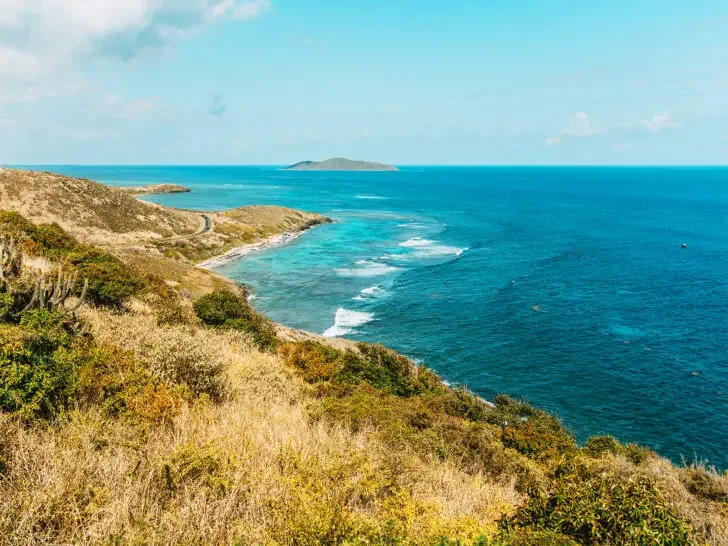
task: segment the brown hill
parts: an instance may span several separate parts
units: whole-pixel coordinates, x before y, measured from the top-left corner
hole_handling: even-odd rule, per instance
[[[91,180],[71,177],[45,172],[24,171],[0,168],[0,210],[15,210],[37,223],[57,223],[67,231],[82,241],[115,248],[126,253],[141,253],[148,259],[161,255],[189,264],[193,264],[243,245],[286,232],[294,232],[331,221],[324,216],[277,206],[259,206],[245,207],[222,212],[208,213],[169,208],[136,199],[123,189],[107,186]]]
[[[200,229],[201,220],[199,213],[170,209],[140,201],[120,189],[109,187],[91,180],[71,177],[45,172],[24,171],[9,169],[0,169],[0,209],[16,210],[34,222],[56,222],[73,235],[84,241],[105,245],[136,242],[147,239],[164,238],[195,233]]]

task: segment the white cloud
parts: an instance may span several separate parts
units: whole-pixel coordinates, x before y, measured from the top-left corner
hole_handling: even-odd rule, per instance
[[[147,50],[166,47],[210,24],[227,19],[248,20],[261,15],[273,7],[269,0],[0,0],[0,82],[0,102],[7,99],[7,95],[20,96],[40,82],[54,83],[59,79],[72,74],[78,61],[91,56],[101,56],[128,59],[135,57]]]
[[[651,132],[656,133],[666,129],[678,129],[682,127],[682,123],[671,121],[671,114],[661,114],[655,116],[650,120],[641,122],[642,127]]]
[[[566,137],[581,138],[610,133],[642,131],[646,130],[654,134],[666,129],[678,129],[682,127],[682,123],[672,121],[670,114],[661,114],[654,116],[651,120],[636,122],[618,123],[595,128],[588,114],[584,112],[578,112],[569,119],[568,126],[560,131],[561,137],[555,136],[547,138],[541,143],[545,147],[552,147],[562,143]],[[630,145],[622,143],[612,144],[611,149],[615,151],[626,151]]]
[[[241,20],[247,20],[252,19],[261,15],[272,8],[272,4],[267,0],[253,0],[241,2],[236,0],[223,0],[212,7],[210,13],[213,18],[229,18]]]
[[[579,112],[571,117],[569,121],[568,127],[563,129],[561,133],[564,135],[575,137],[584,137],[591,136],[598,133],[592,127],[591,121],[588,114],[584,112]]]

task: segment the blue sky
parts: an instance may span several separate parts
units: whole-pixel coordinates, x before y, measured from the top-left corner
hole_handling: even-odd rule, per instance
[[[464,1],[458,2],[351,0],[347,2],[275,0],[0,0],[0,164],[279,164],[338,156],[405,164],[728,164],[728,2],[715,0],[616,0],[600,3],[565,0]]]

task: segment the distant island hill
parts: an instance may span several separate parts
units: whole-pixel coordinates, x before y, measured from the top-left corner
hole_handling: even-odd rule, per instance
[[[343,158],[333,158],[321,162],[307,161],[300,162],[285,168],[285,170],[329,171],[398,171],[399,169],[394,166],[380,163],[350,160]]]

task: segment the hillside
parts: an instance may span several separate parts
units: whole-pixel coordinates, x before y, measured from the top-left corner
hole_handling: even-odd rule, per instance
[[[110,244],[108,238],[82,230],[64,214],[38,209],[37,218],[57,218],[78,229],[71,235],[57,225],[32,223],[16,212],[0,212],[0,545],[51,544],[364,544],[522,546],[728,544],[728,477],[699,462],[677,467],[648,448],[603,436],[578,445],[572,433],[554,416],[503,394],[489,404],[463,388],[451,388],[431,370],[381,346],[322,338],[276,325],[249,306],[243,289],[215,274],[196,268],[174,246]],[[324,217],[277,207],[247,207],[213,215],[217,236],[227,244],[325,221]],[[93,191],[77,197],[95,207],[109,196],[95,185],[71,180],[60,184]],[[107,241],[102,248],[88,244],[97,237]],[[134,223],[121,212],[120,225]]]
[[[294,232],[331,221],[322,216],[283,207],[269,206],[246,207],[221,212],[205,213],[169,208],[142,201],[129,194],[128,190],[104,185],[94,181],[55,174],[7,169],[0,169],[0,210],[16,210],[34,222],[57,223],[72,235],[84,241],[110,248],[122,253],[142,253],[153,258],[163,256],[192,265],[241,245],[289,231]]]
[[[330,171],[398,171],[399,169],[393,166],[379,163],[351,160],[343,158],[333,158],[321,162],[305,161],[297,163],[286,168],[286,170]]]
[[[91,180],[69,177],[51,173],[23,171],[0,168],[0,209],[16,210],[35,222],[56,222],[74,235],[97,244],[113,244],[128,243],[148,239],[169,237],[194,233],[200,229],[200,215],[192,212],[168,209],[140,201],[118,188],[112,188]]]

